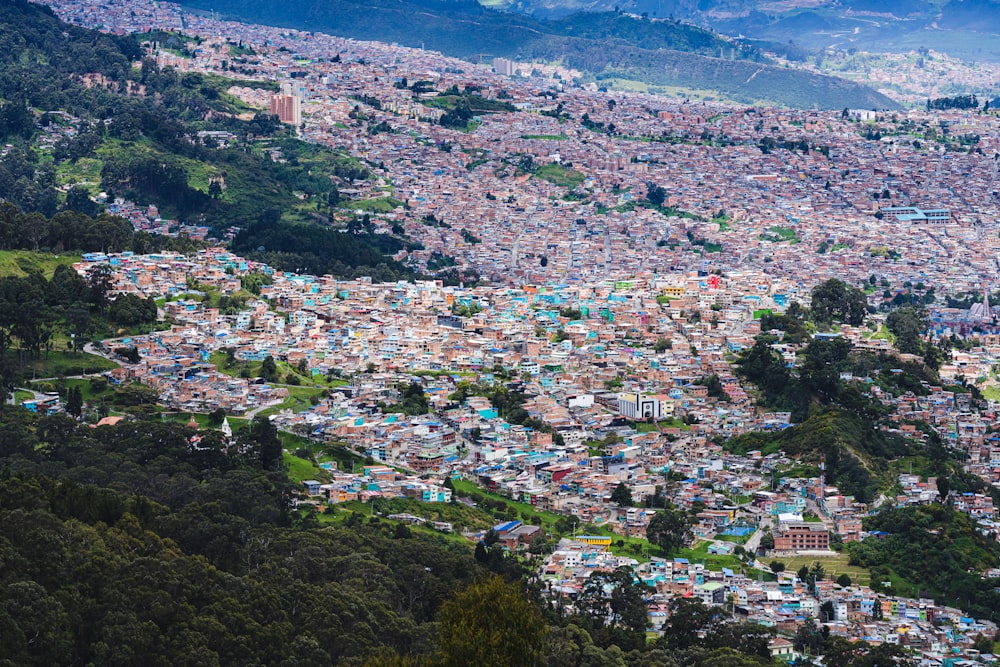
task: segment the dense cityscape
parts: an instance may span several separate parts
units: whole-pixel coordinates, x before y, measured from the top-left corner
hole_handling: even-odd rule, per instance
[[[434,595],[440,608],[398,612],[415,626],[437,620],[437,656],[418,632],[368,651],[345,641],[352,625],[316,642],[316,664],[771,664],[960,666],[994,664],[1000,606],[1000,381],[1000,293],[1000,118],[989,95],[941,95],[941,76],[972,91],[996,90],[995,65],[967,65],[934,52],[938,76],[906,75],[906,84],[879,90],[909,108],[809,110],[739,104],[708,94],[673,97],[600,85],[564,62],[464,61],[427,50],[232,21],[165,2],[45,0],[61,21],[117,36],[136,35],[142,50],[134,68],[215,82],[210,94],[241,113],[210,111],[183,136],[186,187],[206,200],[209,217],[151,195],[99,149],[63,163],[65,148],[98,131],[124,142],[117,120],[94,121],[67,109],[38,114],[37,151],[58,163],[52,180],[61,199],[129,222],[132,242],[11,242],[35,213],[14,197],[0,230],[2,252],[54,250],[55,274],[24,273],[56,298],[73,289],[110,326],[74,329],[72,307],[37,326],[67,333],[32,336],[13,318],[2,350],[49,356],[54,338],[65,342],[73,372],[19,371],[6,413],[24,407],[38,446],[4,448],[4,475],[49,475],[141,497],[145,486],[66,458],[41,459],[64,428],[123,457],[123,442],[162,424],[184,424],[182,456],[220,470],[259,453],[288,484],[283,511],[304,530],[351,530],[363,520],[390,546],[421,535],[468,556],[509,583],[483,578]],[[455,621],[477,596],[528,605],[546,639],[514,630],[501,643],[545,646],[523,655],[476,653],[491,643]],[[210,161],[199,153],[246,153],[270,169],[310,169],[291,189],[294,207],[262,213],[235,162]],[[240,555],[223,555],[206,530],[163,537],[226,572],[256,573],[276,537],[243,540]],[[173,471],[148,482],[166,530],[184,520]],[[79,76],[84,88],[153,98],[153,79],[122,83],[97,71]],[[326,262],[324,247],[367,242],[385,255],[350,266]],[[281,651],[253,661],[221,652],[204,664],[278,664]],[[208,220],[220,203],[246,206],[230,219]],[[18,288],[0,286],[0,303],[14,313]],[[210,125],[213,116],[254,125],[253,131]],[[0,578],[0,603],[15,598],[11,580]],[[131,662],[92,650],[92,663]],[[123,303],[149,309],[129,320]],[[20,511],[0,501],[3,522]],[[24,149],[11,138],[4,160]],[[311,655],[296,643],[294,665]],[[292,238],[306,224],[323,230]]]

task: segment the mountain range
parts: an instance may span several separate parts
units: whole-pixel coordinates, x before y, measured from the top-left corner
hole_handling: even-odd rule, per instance
[[[549,19],[557,19],[577,12],[622,11],[658,18],[673,18],[691,22],[724,34],[783,43],[790,41],[810,49],[831,48],[877,51],[909,51],[922,47],[935,49],[965,59],[1000,61],[1000,3],[996,0],[787,0],[783,2],[758,2],[754,0],[482,0],[489,6]]]
[[[583,12],[557,18],[541,18],[514,11],[499,11],[470,0],[306,0],[296,3],[275,3],[264,0],[183,0],[181,4],[195,9],[216,11],[227,17],[255,23],[320,31],[334,35],[433,49],[459,58],[487,60],[492,57],[560,62],[600,80],[626,79],[656,86],[718,91],[725,98],[745,103],[766,103],[805,108],[899,108],[894,101],[863,85],[841,79],[804,72],[774,64],[750,41],[730,38],[685,22],[661,20],[618,12]]]

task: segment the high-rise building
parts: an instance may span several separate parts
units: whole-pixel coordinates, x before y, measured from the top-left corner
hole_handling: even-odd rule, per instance
[[[494,58],[493,63],[494,71],[498,74],[505,76],[513,76],[516,69],[515,64],[513,61],[503,58]]]
[[[271,97],[270,108],[271,114],[278,116],[281,122],[292,124],[297,126],[302,123],[301,108],[301,100],[298,96],[287,94],[276,94]]]

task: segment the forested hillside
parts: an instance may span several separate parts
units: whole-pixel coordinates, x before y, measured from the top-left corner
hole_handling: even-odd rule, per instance
[[[671,21],[653,21],[613,12],[574,15],[555,21],[544,21],[524,15],[493,11],[472,0],[456,2],[409,2],[401,0],[314,2],[279,4],[257,0],[187,0],[182,3],[200,9],[221,11],[239,20],[327,32],[331,34],[433,49],[463,58],[502,56],[562,63],[601,78],[629,78],[653,84],[722,91],[729,98],[748,103],[769,102],[791,106],[829,108],[897,108],[896,103],[869,88],[845,80],[776,67],[768,63],[754,47],[739,40],[731,40],[694,26]]]
[[[64,210],[96,217],[100,209],[92,198],[100,192],[141,205],[156,204],[165,219],[211,228],[219,239],[229,227],[282,220],[308,229],[330,220],[329,194],[337,185],[371,177],[367,166],[347,156],[300,141],[273,116],[251,109],[227,92],[233,84],[271,90],[274,83],[230,80],[222,77],[157,68],[153,60],[141,59],[140,36],[114,37],[64,24],[48,9],[19,0],[0,5],[0,121],[0,141],[12,144],[0,157],[0,198],[15,205],[20,213],[51,217]],[[355,271],[372,272],[379,263],[388,278],[412,274],[382,254],[401,247],[401,242],[374,245],[370,235],[358,234],[327,247],[323,265],[313,266],[318,272],[353,276]],[[52,238],[42,217],[30,223],[31,232],[14,237],[0,229],[2,247],[69,251],[107,249],[77,237]],[[199,139],[199,131],[228,133],[229,140]],[[277,260],[277,268],[302,269],[302,262]],[[40,149],[42,138],[52,149]]]

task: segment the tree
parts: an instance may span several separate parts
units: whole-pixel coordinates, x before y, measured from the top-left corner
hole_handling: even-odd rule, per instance
[[[468,665],[491,665],[515,667],[532,667],[539,656],[546,630],[542,617],[537,608],[527,600],[515,584],[508,584],[496,575],[489,575],[457,594],[442,606],[437,635],[441,666],[450,667],[464,667]]]
[[[108,301],[108,295],[112,287],[112,271],[110,265],[104,264],[98,264],[89,269],[87,275],[87,286],[89,293],[89,301],[97,310],[102,311],[107,307]]]
[[[263,361],[260,371],[259,376],[269,382],[276,382],[279,376],[276,362],[272,356],[268,355]]]
[[[657,643],[665,648],[676,649],[685,649],[699,644],[701,634],[706,635],[717,627],[722,621],[724,615],[721,609],[707,607],[701,600],[693,598],[674,598],[670,604],[671,609],[668,623],[664,628],[663,636]]]
[[[909,306],[892,311],[886,318],[886,325],[896,337],[896,348],[901,352],[915,354],[921,353],[921,333],[926,329],[927,317],[926,309]]]
[[[66,412],[71,415],[78,418],[81,416],[83,404],[82,393],[81,389],[77,386],[73,386],[69,388],[67,395],[66,408]]]
[[[651,181],[647,182],[647,193],[646,198],[649,203],[657,207],[662,206],[666,198],[666,192],[664,188]]]
[[[813,315],[817,322],[830,323],[836,320],[842,321],[852,326],[861,326],[867,314],[867,298],[861,290],[854,288],[835,278],[832,278],[815,287],[812,292],[812,301],[811,308]]]
[[[807,622],[802,624],[795,633],[793,640],[795,650],[809,654],[817,654],[822,651],[823,643],[823,636],[815,620],[811,618]]]
[[[656,512],[647,527],[647,537],[649,541],[659,546],[665,554],[669,554],[679,549],[688,543],[692,535],[690,520],[686,513],[672,506]]]
[[[585,582],[576,602],[577,609],[592,622],[595,628],[606,626],[623,630],[634,635],[638,634],[643,636],[648,625],[648,612],[644,597],[649,589],[645,584],[637,580],[632,569],[623,565],[612,572],[596,572],[591,574]],[[642,645],[633,637],[631,642]]]
[[[776,574],[783,572],[786,568],[785,563],[778,561],[772,561],[769,566],[772,572]]]
[[[611,501],[621,507],[631,507],[633,504],[633,499],[629,487],[623,482],[619,482],[612,493],[611,497]]]
[[[255,452],[257,461],[263,470],[277,470],[282,462],[282,444],[275,426],[268,417],[256,416],[249,429],[245,429],[242,440],[249,450]]]
[[[226,412],[224,408],[220,407],[208,414],[209,424],[213,426],[220,426],[226,418]]]
[[[951,484],[949,475],[946,473],[939,474],[936,480],[936,485],[940,501],[944,504],[948,504]]]
[[[768,551],[773,550],[775,545],[774,540],[773,534],[770,530],[766,530],[762,536],[759,543],[759,548],[763,550]]]
[[[852,579],[847,573],[843,573],[837,577],[836,581],[837,585],[843,588],[850,587],[852,584]]]

